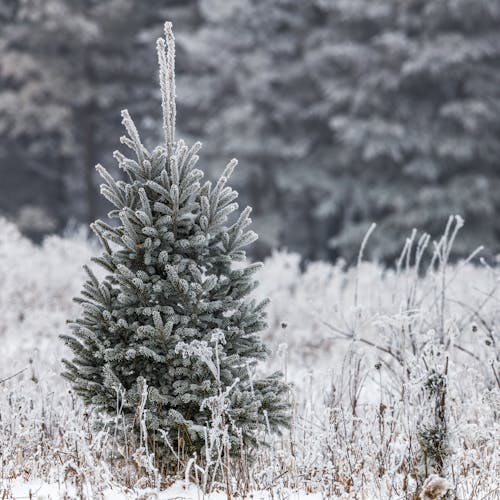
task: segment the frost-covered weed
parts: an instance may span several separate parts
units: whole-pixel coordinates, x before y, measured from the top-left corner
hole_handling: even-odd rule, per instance
[[[266,338],[275,353],[269,363],[284,370],[292,386],[293,426],[284,436],[266,436],[268,447],[245,451],[240,459],[229,457],[223,397],[208,401],[214,419],[206,425],[207,456],[203,457],[179,456],[178,468],[171,472],[207,488],[230,488],[234,495],[257,490],[271,490],[277,499],[288,487],[320,493],[324,498],[427,498],[447,487],[452,498],[494,498],[500,494],[499,425],[500,403],[500,355],[498,330],[500,319],[500,283],[498,271],[481,261],[450,264],[446,261],[446,242],[434,249],[429,241],[412,236],[396,269],[385,269],[375,263],[361,262],[357,269],[320,262],[311,263],[302,271],[299,256],[278,252],[268,259],[260,277],[259,295],[271,297]],[[2,220],[0,229],[0,335],[2,362],[0,366],[0,497],[14,478],[40,479],[78,488],[80,496],[92,497],[112,482],[126,487],[168,485],[169,478],[152,468],[147,435],[135,436],[135,449],[121,449],[114,437],[120,430],[120,410],[117,396],[117,415],[105,432],[96,433],[92,424],[97,415],[87,413],[60,376],[63,349],[57,335],[65,331],[65,318],[75,316],[75,306],[70,299],[78,293],[83,276],[81,267],[95,251],[82,235],[64,238],[50,237],[39,247],[22,238],[13,226]],[[447,235],[448,243],[459,220],[453,219]],[[215,482],[215,470],[224,472]]]

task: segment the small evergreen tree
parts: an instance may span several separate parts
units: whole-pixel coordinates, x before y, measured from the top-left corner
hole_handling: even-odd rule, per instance
[[[150,440],[158,455],[169,457],[169,449],[184,446],[187,452],[201,451],[204,445],[204,430],[210,419],[214,398],[223,398],[224,416],[233,445],[257,443],[260,430],[277,430],[288,422],[289,406],[285,399],[287,388],[278,372],[263,379],[255,379],[256,362],[268,354],[258,334],[265,326],[265,301],[259,303],[248,296],[257,284],[253,277],[260,264],[234,264],[245,259],[244,248],[257,238],[255,232],[245,230],[250,223],[248,206],[231,224],[228,218],[237,208],[237,192],[225,185],[237,162],[232,159],[215,185],[208,181],[202,183],[203,172],[195,168],[201,143],[189,147],[175,137],[176,116],[174,67],[175,49],[171,23],[165,24],[165,38],[157,41],[165,143],[150,152],[146,149],[128,112],[121,112],[128,136],[120,140],[136,154],[134,160],[117,151],[114,156],[128,180],[115,180],[100,164],[96,168],[105,181],[100,192],[115,206],[108,216],[117,222],[114,226],[99,219],[91,226],[105,249],[94,261],[108,272],[101,282],[88,267],[88,278],[78,302],[83,306],[83,315],[71,324],[73,335],[62,336],[74,354],[72,361],[64,360],[65,376],[85,402],[113,415],[121,406],[127,429],[138,428],[137,414],[144,388],[148,388],[144,416]]]

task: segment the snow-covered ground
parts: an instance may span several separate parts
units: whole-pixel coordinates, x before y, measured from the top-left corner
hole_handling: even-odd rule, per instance
[[[447,372],[446,416],[449,431],[442,475],[458,498],[500,498],[500,336],[500,274],[483,262],[435,265],[427,274],[414,266],[416,241],[410,259],[403,258],[398,269],[389,270],[368,261],[347,270],[343,265],[317,262],[302,270],[298,255],[278,252],[268,259],[260,277],[259,296],[270,296],[269,327],[263,336],[274,352],[262,370],[282,369],[291,385],[294,414],[291,430],[281,436],[268,436],[269,447],[254,451],[252,464],[235,464],[229,475],[232,495],[256,499],[333,498],[412,498],[426,474],[422,451],[422,432],[432,424],[434,403],[427,389],[431,374]],[[186,489],[182,467],[167,478],[143,467],[139,454],[123,458],[110,432],[94,430],[94,411],[85,408],[61,377],[60,359],[67,354],[58,336],[66,331],[66,319],[76,316],[79,307],[70,300],[78,294],[84,277],[81,267],[96,251],[83,234],[49,238],[39,247],[20,236],[14,226],[0,220],[0,498],[187,498],[228,498],[222,484],[210,482],[211,496],[204,496],[193,484]]]
[[[227,500],[227,494],[223,492],[216,492],[206,495],[194,484],[179,480],[169,487],[161,491],[152,489],[132,490],[125,490],[117,486],[102,490],[102,500],[113,500],[128,499],[132,500],[148,498],[158,500]],[[49,484],[42,481],[35,481],[27,482],[23,480],[15,479],[3,486],[8,490],[12,498],[31,498],[35,500],[53,500],[63,498],[77,498],[81,494],[75,486],[65,483],[57,483]],[[285,498],[289,500],[320,500],[322,497],[320,493],[306,493],[302,491],[292,491],[283,489],[270,492],[264,491],[253,491],[251,499],[256,500],[271,500],[275,498]],[[89,494],[92,495],[92,489],[88,488]]]

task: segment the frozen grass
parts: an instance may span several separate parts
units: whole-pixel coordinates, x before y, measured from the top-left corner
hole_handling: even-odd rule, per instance
[[[185,479],[223,498],[253,494],[253,498],[296,498],[314,494],[311,498],[439,498],[439,492],[449,488],[449,498],[500,498],[499,418],[500,410],[500,274],[477,258],[471,263],[447,264],[447,253],[460,226],[460,219],[452,219],[444,237],[434,248],[426,238],[411,237],[396,268],[389,270],[365,261],[353,268],[316,262],[301,270],[299,256],[278,252],[269,259],[261,274],[258,295],[270,296],[269,327],[264,336],[274,352],[264,371],[277,366],[283,369],[292,387],[293,421],[291,430],[280,436],[267,436],[269,445],[223,465],[216,475],[210,461],[181,456],[176,471],[157,471],[145,447],[125,452],[115,439],[118,419],[111,419],[108,431],[96,432],[93,426],[96,415],[81,405],[59,374],[64,347],[57,337],[66,330],[65,319],[76,316],[77,307],[70,299],[79,292],[83,277],[81,267],[95,251],[82,234],[66,238],[50,237],[40,247],[32,245],[5,221],[0,222],[0,334],[2,361],[0,365],[0,498],[28,496],[30,487],[34,498],[83,497],[100,498],[152,496],[163,489],[162,498],[199,498],[202,493],[193,486],[179,493]],[[223,436],[214,425],[209,429],[216,457]]]

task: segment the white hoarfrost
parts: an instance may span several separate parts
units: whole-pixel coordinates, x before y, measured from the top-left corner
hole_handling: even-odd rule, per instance
[[[394,270],[367,261],[347,270],[343,264],[316,262],[302,268],[298,255],[277,252],[269,258],[259,276],[258,297],[271,297],[265,340],[274,352],[268,363],[283,370],[291,385],[292,427],[281,436],[267,436],[269,446],[251,451],[250,457],[222,464],[224,482],[220,482],[213,472],[219,465],[206,463],[198,457],[180,457],[177,470],[156,471],[147,446],[125,451],[117,438],[121,398],[117,394],[117,418],[109,417],[108,429],[96,430],[94,410],[84,407],[61,377],[60,357],[68,354],[58,336],[66,331],[65,319],[75,317],[78,306],[70,300],[79,293],[84,277],[82,267],[96,251],[83,234],[48,238],[38,247],[21,236],[14,226],[0,219],[0,498],[151,498],[220,499],[233,498],[273,499],[366,498],[439,498],[447,489],[458,498],[494,498],[500,496],[500,417],[500,273],[485,262],[447,264],[447,250],[459,221],[454,218],[445,238],[417,264],[420,249],[416,237],[405,244],[406,252]],[[215,410],[213,423],[206,432],[214,451],[223,450],[224,429]]]

